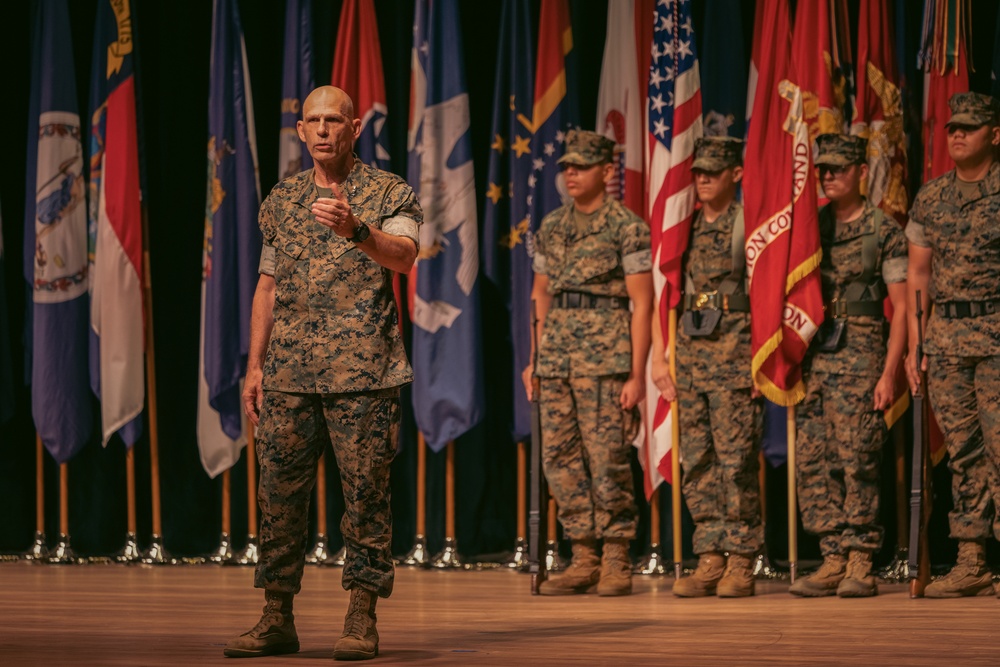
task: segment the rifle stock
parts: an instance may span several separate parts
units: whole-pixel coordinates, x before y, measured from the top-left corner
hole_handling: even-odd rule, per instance
[[[923,335],[921,290],[916,290],[916,312],[918,336],[916,351],[916,365],[920,378],[920,384],[913,398],[913,437],[914,443],[911,476],[910,501],[910,528],[908,565],[910,598],[923,597],[925,588],[930,581],[930,569],[928,527],[932,508],[927,408],[925,395],[927,379],[923,369]]]
[[[540,405],[539,401],[540,383],[537,374],[533,374],[532,383],[531,410],[530,480],[528,531],[528,570],[531,576],[531,593],[537,596],[541,584],[547,578],[546,559],[547,537],[542,531],[547,530],[548,522],[548,490],[543,468]],[[533,299],[531,310],[531,321],[534,352],[532,363],[532,369],[536,367],[538,346],[537,333],[538,318],[535,303]]]

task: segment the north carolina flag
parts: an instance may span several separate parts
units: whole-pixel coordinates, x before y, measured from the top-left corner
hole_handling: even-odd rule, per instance
[[[380,45],[373,0],[346,0],[343,6],[336,41],[331,83],[345,91],[354,102],[355,114],[362,122],[361,133],[354,148],[362,162],[386,170],[390,169],[390,156],[388,148],[388,134],[385,129],[387,106]]]
[[[414,380],[412,388],[415,419],[428,445],[436,452],[477,424],[483,416],[484,400],[478,283],[479,259],[476,199],[471,147],[469,99],[466,88],[458,0],[416,0],[413,46],[408,181],[418,193],[424,212],[419,256],[408,280],[413,328],[412,357]]]
[[[766,397],[780,405],[789,406],[801,401],[805,394],[800,365],[810,341],[824,318],[819,269],[821,255],[811,143],[803,106],[803,91],[797,83],[791,59],[790,27],[787,0],[761,0],[756,10],[749,103],[752,113],[746,150],[744,179],[746,234],[745,248],[747,273],[750,278],[752,369],[755,384]]]
[[[659,326],[665,346],[669,349],[668,312],[679,304],[681,292],[681,261],[688,244],[691,223],[695,209],[696,195],[691,168],[695,140],[702,136],[703,128],[699,66],[696,52],[690,0],[668,0],[657,4],[656,9],[652,58],[648,82],[648,184],[649,212],[654,270],[653,279],[659,318],[653,326]],[[672,424],[677,416],[652,382],[647,367],[647,414],[653,415],[651,434],[639,457],[645,473],[645,492],[648,499],[663,480],[671,481]]]
[[[301,118],[301,105],[314,87],[311,34],[312,29],[311,0],[286,0],[282,82],[281,121],[279,140],[279,180],[288,177],[312,167],[312,159],[304,142],[298,138],[297,123]]]
[[[59,464],[69,461],[87,442],[92,429],[91,402],[87,368],[89,323],[87,215],[80,116],[78,111],[67,0],[41,0],[35,4],[26,174],[24,253],[24,274],[28,288],[26,321],[26,375],[29,368],[34,425],[47,450]]]
[[[198,440],[202,463],[207,473],[213,478],[233,465],[246,441],[242,426],[241,382],[245,375],[248,354],[251,311],[262,241],[257,221],[260,199],[252,99],[246,53],[236,0],[216,0],[214,8],[209,92],[207,158],[207,185],[203,255],[202,319],[199,366]]]

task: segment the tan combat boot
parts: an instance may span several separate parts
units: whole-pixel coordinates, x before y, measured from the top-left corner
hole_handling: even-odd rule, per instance
[[[300,647],[295,628],[292,607],[293,594],[265,590],[265,604],[262,617],[254,628],[229,641],[224,648],[224,655],[228,657],[255,657],[298,652]]]
[[[725,560],[722,554],[717,552],[709,552],[700,555],[698,565],[695,571],[689,576],[676,581],[672,589],[674,595],[680,597],[703,597],[715,594],[717,586],[724,573]]]
[[[925,597],[932,598],[953,598],[967,596],[989,595],[993,593],[991,572],[985,567],[985,548],[983,543],[972,541],[961,541],[959,545],[958,557],[956,565],[948,574],[927,586],[925,590]]]
[[[721,579],[718,583],[716,591],[717,596],[725,598],[746,597],[754,595],[755,589],[755,579],[753,573],[753,564],[750,556],[739,554],[729,554],[725,570]]]
[[[872,573],[872,553],[863,551],[851,550],[846,568],[846,573],[844,578],[837,587],[837,596],[844,598],[869,597],[879,594],[875,577]]]
[[[627,539],[610,539],[606,538],[604,542],[600,574],[597,590],[599,596],[619,596],[632,594],[632,571]]]
[[[593,538],[586,540],[574,540],[572,544],[573,555],[570,566],[563,571],[542,582],[538,590],[541,595],[566,595],[586,593],[598,582],[600,574],[600,561],[596,552],[596,542]]]
[[[846,558],[840,554],[831,554],[824,557],[824,561],[818,570],[810,575],[798,578],[788,589],[791,594],[804,597],[817,597],[832,596],[836,594],[839,586],[846,573]]]
[[[335,643],[333,656],[335,660],[358,660],[371,659],[378,655],[378,647],[379,637],[376,628],[376,617],[375,610],[377,599],[377,594],[361,588],[352,588],[349,607],[346,617],[342,637]]]

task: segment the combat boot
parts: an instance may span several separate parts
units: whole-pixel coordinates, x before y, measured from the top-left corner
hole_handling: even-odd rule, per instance
[[[379,636],[376,627],[376,617],[375,610],[377,599],[377,594],[361,588],[352,588],[349,607],[346,617],[342,637],[335,643],[333,655],[335,660],[360,660],[371,659],[378,655]]]
[[[718,583],[716,591],[717,596],[725,598],[746,597],[754,595],[755,589],[755,579],[753,573],[753,564],[750,556],[739,554],[729,554],[725,570],[721,579]]]
[[[254,628],[229,641],[224,648],[224,655],[228,657],[255,657],[298,652],[300,647],[295,628],[292,607],[293,594],[273,591],[265,591],[265,604],[262,617]]]
[[[985,548],[983,543],[972,541],[960,541],[957,563],[948,574],[928,585],[925,590],[925,597],[932,598],[952,598],[968,596],[988,595],[992,594],[992,575],[985,565]]]
[[[570,566],[563,571],[542,582],[538,590],[541,595],[568,595],[586,593],[598,582],[600,575],[600,561],[596,552],[596,542],[593,538],[586,540],[574,540],[572,544],[573,555]]]
[[[837,596],[844,598],[869,597],[879,594],[875,577],[872,573],[872,553],[863,551],[851,550],[846,568],[846,573],[844,578],[837,587]]]
[[[709,552],[700,555],[698,565],[695,571],[689,576],[676,581],[673,586],[672,591],[675,596],[682,597],[702,597],[716,594],[717,585],[723,576],[725,563],[723,555],[717,552]]]
[[[789,588],[789,593],[803,597],[822,597],[835,595],[841,582],[844,578],[846,573],[846,558],[840,554],[830,554],[825,556],[822,564],[818,570],[810,575],[798,578]]]
[[[627,539],[610,539],[606,538],[604,542],[600,574],[597,590],[599,596],[617,596],[630,595],[632,591],[632,571]]]

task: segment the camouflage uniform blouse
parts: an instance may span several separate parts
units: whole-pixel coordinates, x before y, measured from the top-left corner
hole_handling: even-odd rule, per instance
[[[874,232],[875,209],[866,201],[862,215],[854,220],[837,223],[829,205],[820,210],[819,219],[823,256],[820,269],[824,302],[829,303],[835,298],[841,298],[853,280],[861,274],[863,269],[862,251],[864,235]],[[811,350],[811,370],[825,373],[871,377],[880,377],[885,364],[888,323],[884,316],[857,315],[847,317],[844,348],[832,353]],[[878,248],[874,275],[880,277],[885,285],[905,282],[907,265],[907,244],[902,229],[892,217],[884,216],[880,224]]]
[[[647,224],[615,199],[607,197],[586,228],[577,228],[572,203],[555,210],[543,219],[535,239],[533,266],[535,272],[549,277],[549,292],[554,295],[562,291],[581,292],[595,295],[628,298],[624,276],[651,271],[650,232]],[[537,374],[542,377],[598,376],[630,372],[632,367],[630,330],[631,314],[629,309],[592,308],[568,309],[552,307],[548,313],[538,351]]]
[[[979,184],[978,193],[968,198],[960,191],[954,170],[926,183],[918,193],[911,210],[906,236],[915,245],[932,249],[932,272],[929,297],[937,304],[955,301],[980,301],[1000,299],[1000,163],[994,162],[987,175]],[[1000,314],[958,319],[945,319],[932,314],[925,337],[927,353],[957,356],[987,356],[1000,354]]]
[[[265,243],[260,272],[272,274],[275,280],[274,322],[264,366],[263,388],[285,392],[340,393],[375,390],[397,386],[413,380],[400,335],[392,287],[392,272],[377,263],[353,243],[316,221],[310,210],[318,195],[311,169],[279,182],[261,206],[258,220]],[[342,186],[356,218],[374,228],[417,241],[418,226],[422,221],[422,213],[412,189],[401,178],[357,162]]]
[[[724,313],[715,331],[707,336],[692,337],[685,335],[678,323],[677,360],[678,388],[702,391],[745,388],[752,386],[751,370],[750,315],[745,312]],[[684,271],[691,277],[695,294],[717,290],[723,281],[732,271],[732,235],[737,216],[742,210],[742,204],[734,202],[711,224],[705,220],[703,210],[699,210],[692,225],[688,247],[684,260]]]

